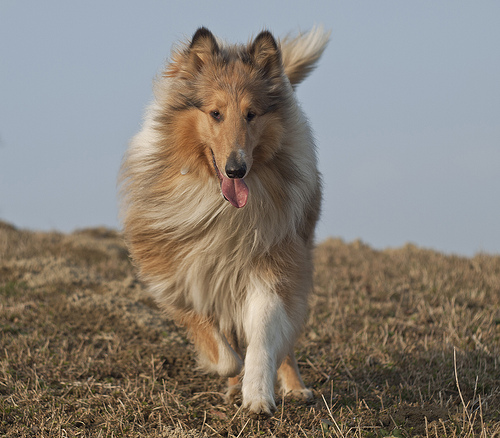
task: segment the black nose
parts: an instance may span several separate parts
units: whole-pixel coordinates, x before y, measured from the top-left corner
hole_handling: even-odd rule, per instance
[[[247,167],[245,161],[239,156],[234,152],[230,154],[230,155],[227,161],[225,168],[226,175],[230,178],[242,178],[246,175]]]

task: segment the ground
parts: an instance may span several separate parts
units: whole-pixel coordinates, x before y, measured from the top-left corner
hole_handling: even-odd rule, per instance
[[[236,437],[259,436],[296,437],[500,437],[500,256],[480,254],[472,258],[445,255],[410,245],[397,249],[376,251],[360,242],[347,243],[332,239],[319,244],[315,252],[315,286],[310,302],[310,316],[296,350],[304,380],[316,396],[310,404],[276,394],[279,409],[273,418],[265,421],[252,420],[236,405],[223,404],[224,379],[197,372],[192,349],[182,330],[166,320],[136,276],[120,233],[102,228],[82,230],[71,234],[31,232],[0,222],[0,437]]]

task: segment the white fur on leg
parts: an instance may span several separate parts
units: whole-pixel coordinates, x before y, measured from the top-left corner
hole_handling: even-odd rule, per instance
[[[259,288],[253,289],[248,295],[246,305],[246,316],[244,322],[244,328],[248,344],[245,362],[245,369],[242,386],[243,406],[253,415],[271,415],[276,409],[274,398],[274,387],[278,364],[280,364],[295,336],[293,325],[286,312],[284,304],[280,297],[268,287],[261,283]]]

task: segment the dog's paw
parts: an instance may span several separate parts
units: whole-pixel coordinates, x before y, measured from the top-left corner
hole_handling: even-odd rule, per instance
[[[308,388],[304,388],[302,389],[297,389],[291,390],[285,393],[285,397],[289,397],[293,399],[296,399],[301,400],[306,402],[310,402],[314,399],[314,395],[312,391]]]
[[[262,399],[250,400],[244,400],[243,407],[248,413],[251,418],[261,420],[266,419],[272,416],[276,410],[276,406],[274,400],[267,400],[263,398]]]

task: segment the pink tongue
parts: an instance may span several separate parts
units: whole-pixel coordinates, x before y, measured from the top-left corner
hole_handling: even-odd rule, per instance
[[[222,176],[221,190],[224,196],[234,207],[239,208],[246,206],[248,195],[248,188],[246,184],[243,179],[233,179]]]

